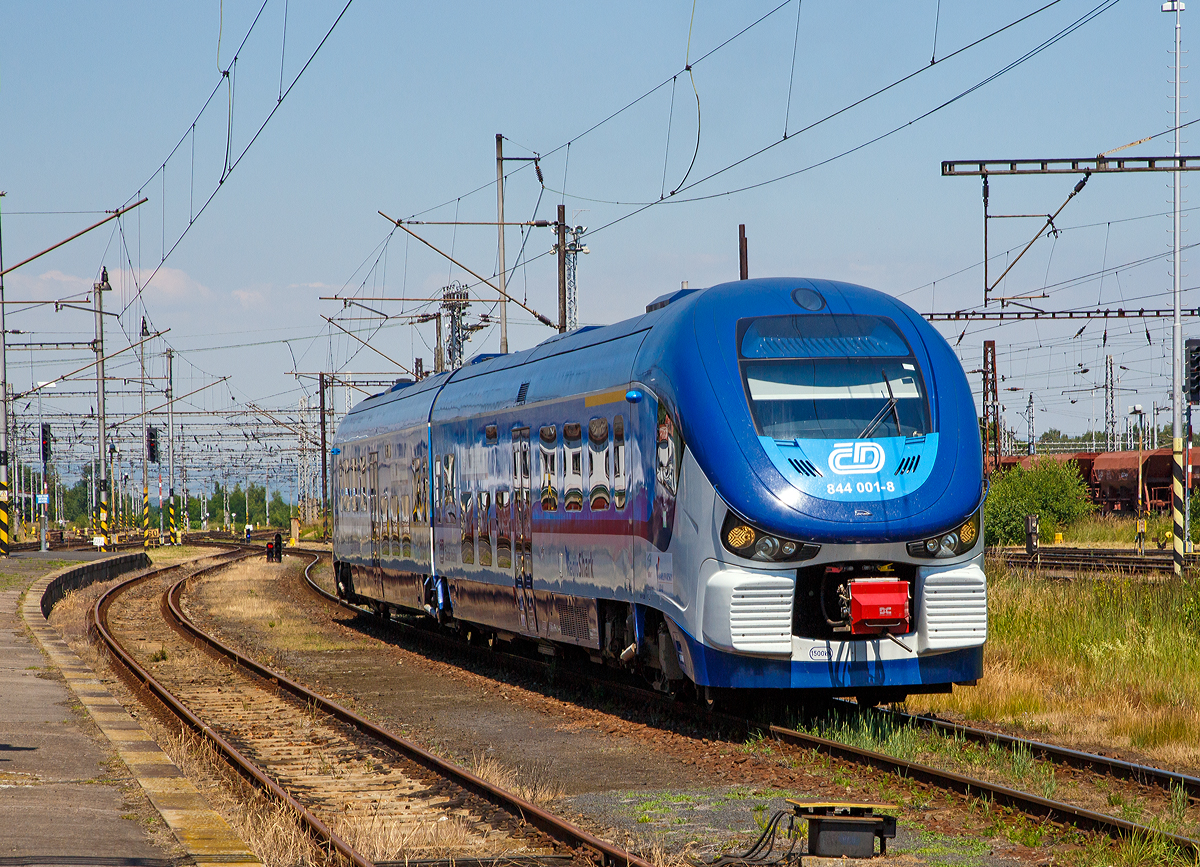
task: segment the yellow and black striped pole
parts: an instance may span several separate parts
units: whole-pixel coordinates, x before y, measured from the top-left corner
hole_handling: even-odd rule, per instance
[[[170,501],[169,514],[169,528],[171,544],[174,545],[178,544],[176,524],[175,502],[173,496]]]
[[[148,487],[144,485],[143,492],[143,501],[142,520],[143,540],[144,548],[150,548],[149,511],[149,494]]]
[[[1184,483],[1183,444],[1184,438],[1176,436],[1173,440],[1173,477],[1172,481],[1173,521],[1173,570],[1175,575],[1181,575],[1183,571],[1185,547],[1184,512]]]
[[[0,556],[7,557],[10,552],[9,517],[9,493],[6,479],[0,479]]]
[[[110,543],[108,524],[109,519],[107,497],[102,494],[99,506],[99,533],[102,540],[100,551],[107,551]]]

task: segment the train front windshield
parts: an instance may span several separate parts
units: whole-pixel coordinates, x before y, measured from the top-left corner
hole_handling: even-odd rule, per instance
[[[762,318],[741,322],[739,348],[741,373],[758,435],[781,439],[848,439],[922,435],[930,432],[930,412],[923,377],[910,347],[893,323],[881,316],[801,315]]]

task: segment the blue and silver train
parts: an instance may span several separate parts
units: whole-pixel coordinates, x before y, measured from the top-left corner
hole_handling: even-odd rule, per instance
[[[985,492],[979,429],[972,394],[960,363],[944,339],[913,310],[883,293],[849,283],[804,279],[755,279],[666,294],[633,320],[556,335],[526,352],[478,356],[460,369],[396,385],[355,405],[337,430],[333,462],[335,578],[340,596],[373,606],[380,615],[412,610],[495,640],[536,642],[545,653],[587,653],[593,661],[640,672],[666,691],[692,684],[709,697],[721,689],[794,689],[882,702],[978,680],[988,622],[980,513]]]

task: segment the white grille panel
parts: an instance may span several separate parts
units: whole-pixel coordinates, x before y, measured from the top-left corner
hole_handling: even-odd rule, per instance
[[[979,646],[987,640],[987,601],[986,578],[983,571],[975,561],[966,564],[942,569],[921,569],[924,574],[920,625],[921,649],[946,650]]]
[[[752,653],[790,654],[794,584],[790,579],[777,578],[758,578],[733,586],[730,598],[729,620],[731,641],[735,650]]]

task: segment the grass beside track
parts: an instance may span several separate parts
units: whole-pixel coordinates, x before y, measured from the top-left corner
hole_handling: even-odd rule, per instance
[[[1135,579],[1100,575],[1069,581],[1046,579],[989,560],[989,628],[984,677],[976,687],[957,688],[952,695],[914,696],[907,705],[916,712],[955,712],[969,719],[1015,724],[1034,732],[1047,732],[1066,742],[1133,749],[1172,769],[1200,767],[1200,583],[1196,578]]]
[[[1136,545],[1136,521],[1133,515],[1110,513],[1104,514],[1094,513],[1062,529],[1063,539],[1061,544],[1074,546],[1115,548],[1126,547],[1133,549]],[[1146,547],[1148,551],[1158,550],[1155,540],[1166,542],[1166,538],[1172,527],[1172,518],[1170,514],[1147,513],[1147,536]]]

